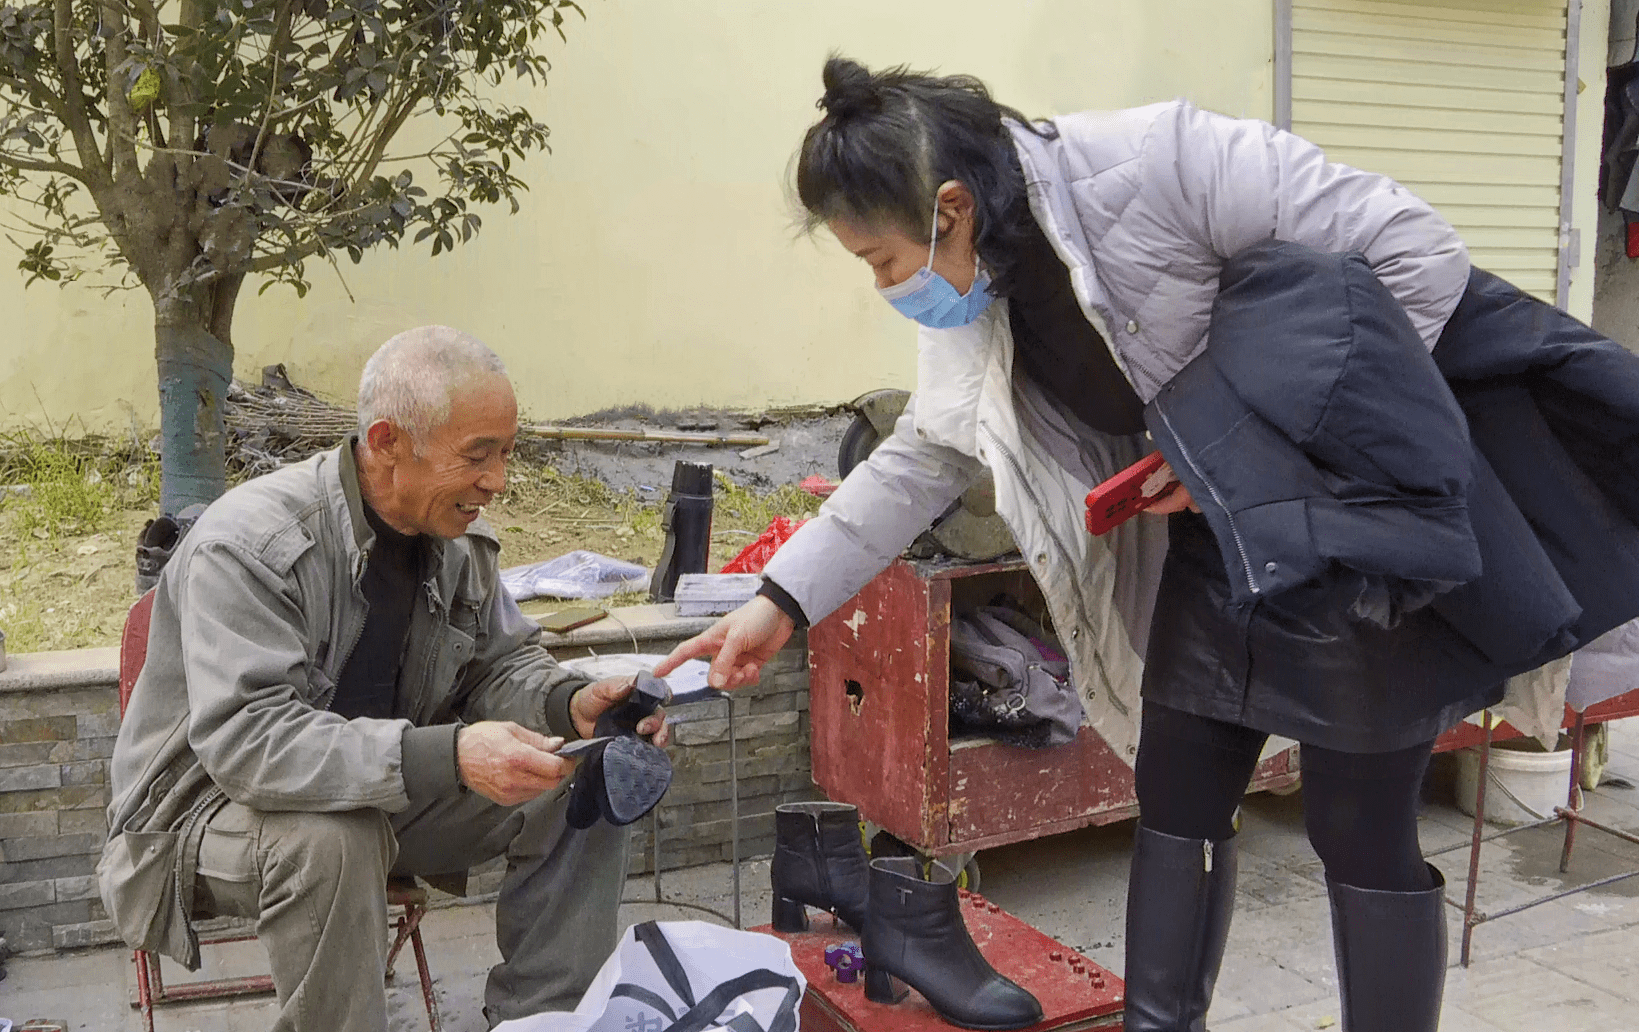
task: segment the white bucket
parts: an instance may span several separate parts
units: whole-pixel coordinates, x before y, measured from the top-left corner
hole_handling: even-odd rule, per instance
[[[1485,800],[1486,822],[1506,826],[1518,825],[1552,817],[1554,808],[1566,805],[1572,756],[1568,737],[1562,735],[1555,751],[1545,751],[1534,738],[1512,739],[1492,744]],[[1457,805],[1464,814],[1474,815],[1482,749],[1474,745],[1458,752]]]

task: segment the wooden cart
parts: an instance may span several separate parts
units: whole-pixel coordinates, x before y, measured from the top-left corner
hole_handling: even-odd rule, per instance
[[[1132,817],[1138,813],[1130,760],[1117,756],[1099,735],[1084,727],[1074,743],[1047,749],[1018,748],[985,738],[952,738],[949,727],[949,630],[952,611],[1006,593],[1030,606],[1041,606],[1040,593],[1022,560],[972,564],[896,561],[839,611],[809,630],[813,777],[829,798],[858,805],[863,817],[927,856],[949,856]],[[1294,753],[1286,751],[1264,760],[1254,775],[1252,790],[1290,788],[1298,779]]]

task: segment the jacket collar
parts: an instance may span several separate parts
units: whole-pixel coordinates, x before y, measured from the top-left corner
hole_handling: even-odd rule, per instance
[[[1005,370],[1011,362],[1010,334],[1006,332],[1008,307],[1005,299],[996,299],[981,317],[969,325],[946,329],[922,329],[919,334],[917,388],[916,427],[919,437],[972,456],[977,454],[977,430],[980,408],[992,367],[999,362]]]
[[[375,534],[367,519],[359,479],[355,448],[359,438],[356,433],[349,435],[336,450],[336,466],[339,478],[339,487],[345,503],[345,509],[353,545],[360,556],[368,553],[374,542]]]
[[[375,533],[366,516],[355,452],[357,433],[349,435],[332,453],[335,480],[329,485],[337,515],[342,517],[351,532],[347,537],[348,562],[355,582],[362,576],[366,559],[375,542]],[[451,569],[445,560],[451,553],[451,542],[429,535],[427,540],[431,572],[427,585],[438,600],[454,599],[456,591],[455,579],[459,571]],[[487,540],[499,548],[499,538],[486,520],[479,518],[467,529],[466,536]]]
[[[347,537],[349,565],[355,582],[362,577],[367,559],[375,543],[376,534],[366,515],[355,449],[359,437],[356,433],[350,435],[333,451],[337,482],[333,486],[340,495],[341,505],[338,512],[351,532]],[[429,582],[437,588],[442,580],[443,559],[447,543],[438,537],[427,536],[431,575]]]

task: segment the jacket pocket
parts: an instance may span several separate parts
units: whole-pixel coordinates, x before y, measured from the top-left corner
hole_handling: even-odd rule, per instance
[[[163,947],[176,904],[175,886],[178,834],[168,831],[147,832],[127,831],[112,838],[105,847],[97,868],[101,898],[117,930],[126,943],[134,948],[158,950]]]
[[[444,629],[440,637],[437,654],[434,658],[431,684],[435,693],[446,694],[460,682],[463,669],[473,658],[476,643],[474,635],[466,632],[455,626],[449,626]]]

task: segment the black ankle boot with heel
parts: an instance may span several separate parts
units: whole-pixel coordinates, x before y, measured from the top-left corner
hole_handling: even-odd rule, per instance
[[[1034,996],[994,970],[971,939],[963,920],[956,884],[957,873],[940,861],[933,861],[928,881],[922,878],[921,861],[913,857],[871,860],[869,911],[861,942],[866,963],[865,996],[874,1003],[894,1004],[906,996],[901,981],[918,990],[945,1021],[968,1029],[989,1030],[1021,1029],[1042,1021],[1042,1009]]]
[[[772,926],[777,931],[791,933],[807,930],[806,906],[830,912],[857,931],[864,931],[867,903],[868,861],[860,831],[858,809],[851,805],[829,802],[783,804],[776,808],[776,844],[770,873],[773,896]]]

